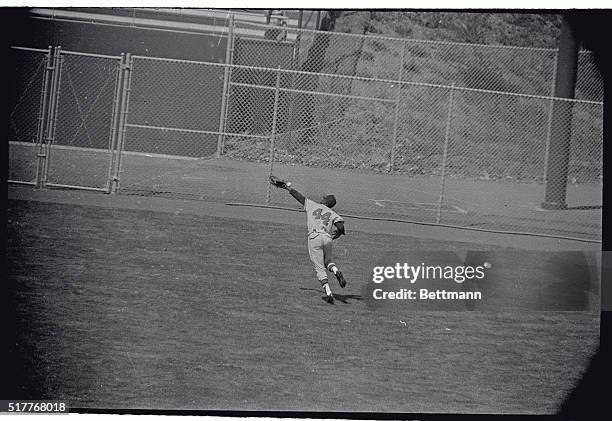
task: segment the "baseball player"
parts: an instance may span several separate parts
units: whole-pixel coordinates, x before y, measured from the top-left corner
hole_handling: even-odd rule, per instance
[[[334,274],[343,289],[346,285],[346,281],[342,273],[333,260],[332,241],[345,234],[344,221],[340,216],[331,209],[337,203],[334,195],[325,195],[319,203],[317,203],[307,198],[291,187],[291,183],[272,176],[269,181],[276,187],[285,189],[303,206],[307,216],[308,238],[308,249],[310,258],[313,264],[317,277],[321,284],[326,295],[325,300],[333,305],[334,297],[328,282],[326,269]]]

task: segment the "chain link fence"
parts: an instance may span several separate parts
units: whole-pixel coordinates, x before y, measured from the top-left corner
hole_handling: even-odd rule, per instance
[[[48,145],[47,172],[45,176],[45,184],[52,187],[67,187],[76,186],[104,190],[108,190],[110,165],[112,157],[112,131],[114,104],[119,76],[120,58],[116,57],[99,56],[65,51],[60,51],[58,83],[56,93],[57,109],[54,116],[54,128],[52,138]]]
[[[300,191],[314,199],[330,192],[338,196],[337,212],[348,215],[464,227],[601,240],[603,84],[590,52],[580,52],[575,100],[554,99],[557,50],[422,41],[296,29],[283,26],[269,39],[272,27],[230,20],[225,64],[135,56],[130,59],[127,80],[117,69],[81,55],[66,67],[61,77],[60,111],[73,108],[59,119],[57,146],[75,146],[111,153],[108,182],[120,180],[120,193],[297,208],[297,203],[286,192],[270,188],[266,178],[272,173],[291,180]],[[562,155],[550,149],[562,125],[569,126],[569,147]],[[566,201],[562,209],[544,211],[542,204],[554,188]],[[566,170],[567,183],[551,184],[548,170]],[[65,104],[66,85],[73,84],[71,105]],[[106,111],[84,119],[94,104]],[[554,119],[555,108],[563,108],[568,119]],[[114,142],[113,127],[125,135]],[[121,154],[113,165],[114,143]],[[112,112],[114,102],[121,104],[119,113]],[[34,62],[28,72],[36,74]]]
[[[112,143],[115,114],[115,102],[118,91],[119,58],[65,51],[57,47],[46,50],[24,48],[14,48],[10,50],[15,82],[12,86],[9,104],[10,109],[9,148],[9,181],[36,185],[40,187],[72,187],[105,191],[110,191],[110,170],[113,153]]]
[[[38,156],[44,128],[42,118],[43,110],[46,106],[48,90],[48,71],[47,67],[51,65],[50,60],[50,50],[20,49],[10,49],[8,62],[14,76],[8,90],[9,125],[7,138],[9,143],[9,168],[8,179],[13,182],[32,184],[37,184],[37,174]]]

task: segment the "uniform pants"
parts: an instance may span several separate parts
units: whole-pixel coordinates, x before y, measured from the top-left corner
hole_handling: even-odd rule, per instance
[[[326,267],[333,262],[332,239],[329,235],[320,234],[315,237],[308,239],[308,249],[310,258],[314,266],[315,271],[320,282],[321,281],[327,279]]]

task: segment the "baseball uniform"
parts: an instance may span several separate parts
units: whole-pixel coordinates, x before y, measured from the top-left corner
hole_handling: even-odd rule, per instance
[[[319,281],[327,279],[326,269],[333,265],[332,240],[335,228],[334,224],[340,221],[344,221],[339,215],[325,205],[318,203],[306,198],[304,205],[304,209],[307,217],[308,237],[308,249],[310,258],[314,266]]]

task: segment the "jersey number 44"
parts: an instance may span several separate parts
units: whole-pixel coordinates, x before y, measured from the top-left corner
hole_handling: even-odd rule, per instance
[[[321,208],[317,208],[312,214],[317,220],[321,219],[326,228],[329,223],[329,220],[331,216],[331,212],[327,212],[323,213]]]

